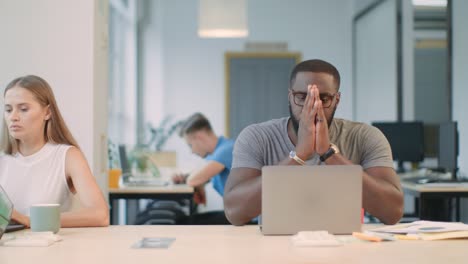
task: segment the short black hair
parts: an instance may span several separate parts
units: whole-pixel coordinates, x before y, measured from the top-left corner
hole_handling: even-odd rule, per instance
[[[337,69],[331,64],[325,61],[318,59],[311,59],[313,60],[308,60],[301,62],[295,66],[291,73],[290,78],[290,87],[292,87],[294,82],[296,78],[297,73],[302,72],[307,72],[326,73],[332,75],[334,79],[337,86],[337,90],[339,90],[340,84],[340,75]]]
[[[198,131],[203,130],[212,131],[212,128],[209,121],[208,120],[204,115],[198,112],[197,112],[186,119],[183,123],[179,133],[180,136],[183,137],[188,134]]]

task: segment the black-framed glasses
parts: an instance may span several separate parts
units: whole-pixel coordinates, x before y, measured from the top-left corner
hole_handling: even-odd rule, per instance
[[[335,96],[340,93],[338,92],[333,94],[327,93],[321,93],[320,92],[319,97],[322,102],[323,108],[329,108],[331,105]],[[307,92],[299,92],[291,90],[290,90],[293,97],[293,99],[294,103],[298,106],[304,106],[305,101],[307,96]]]

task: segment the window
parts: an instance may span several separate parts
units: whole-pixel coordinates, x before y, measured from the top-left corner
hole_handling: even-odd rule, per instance
[[[136,105],[137,99],[137,69],[136,65],[137,61],[137,53],[136,49],[137,33],[136,0],[113,0],[110,1],[109,20],[109,74],[108,123],[108,133],[110,141],[121,144],[135,145],[136,141],[137,111]]]

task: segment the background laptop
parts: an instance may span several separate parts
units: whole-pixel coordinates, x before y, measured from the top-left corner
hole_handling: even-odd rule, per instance
[[[263,234],[268,235],[290,235],[302,231],[325,230],[334,234],[347,234],[361,230],[362,184],[362,167],[357,165],[347,165],[329,166],[267,166],[262,168],[262,211],[260,227]]]
[[[139,177],[131,174],[131,168],[129,164],[125,145],[119,145],[119,155],[122,172],[123,182],[123,186],[136,187],[156,187],[165,186],[169,184],[167,180],[151,177]]]

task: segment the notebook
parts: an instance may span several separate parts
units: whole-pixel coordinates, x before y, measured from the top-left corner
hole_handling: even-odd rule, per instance
[[[348,234],[361,231],[362,183],[362,167],[357,165],[344,165],[334,166],[329,165],[325,166],[267,166],[262,168],[262,211],[260,227],[263,235],[290,235],[302,231],[311,231],[324,230],[334,234]]]

